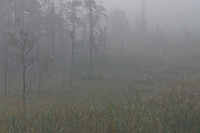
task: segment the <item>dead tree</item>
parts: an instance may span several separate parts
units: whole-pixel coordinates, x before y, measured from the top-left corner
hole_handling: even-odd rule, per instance
[[[21,26],[20,19],[18,15],[17,19],[18,29],[17,33],[9,33],[10,38],[10,42],[12,46],[16,47],[16,48],[18,52],[16,56],[17,59],[20,64],[21,64],[22,68],[22,76],[23,88],[22,92],[23,108],[24,114],[26,114],[26,72],[27,68],[33,64],[37,59],[38,58],[37,53],[35,55],[31,56],[30,55],[31,51],[32,51],[34,46],[38,40],[44,36],[44,35],[41,36],[36,38],[30,35],[30,33],[24,30]]]

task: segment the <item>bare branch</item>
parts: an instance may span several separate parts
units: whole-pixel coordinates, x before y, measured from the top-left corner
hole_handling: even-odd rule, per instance
[[[34,39],[33,35],[32,38],[32,42],[31,46],[27,52],[24,56],[27,56],[30,52],[37,41],[42,38],[46,35],[46,33],[40,36],[36,39]]]

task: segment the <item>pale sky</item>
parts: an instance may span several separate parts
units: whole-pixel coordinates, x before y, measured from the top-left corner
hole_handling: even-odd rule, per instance
[[[157,23],[159,23],[161,27],[165,27],[165,29],[170,31],[175,29],[179,30],[185,28],[189,29],[194,30],[200,29],[200,0],[145,0],[146,4],[146,8],[147,18],[150,29],[153,29],[154,25],[155,27]],[[104,5],[109,11],[115,8],[120,8],[120,9],[125,11],[129,20],[130,20],[130,23],[134,23],[136,15],[140,15],[141,3],[142,5],[142,0],[102,0]]]

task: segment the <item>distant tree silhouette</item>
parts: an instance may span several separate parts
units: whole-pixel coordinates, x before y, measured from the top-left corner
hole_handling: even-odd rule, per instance
[[[146,5],[145,0],[142,0],[141,15],[140,13],[139,22],[139,31],[141,36],[144,36],[145,35],[147,31],[147,27],[146,14]]]
[[[22,95],[23,103],[23,109],[25,115],[26,113],[26,72],[27,68],[33,64],[38,58],[38,56],[37,54],[32,56],[30,56],[31,51],[32,51],[34,46],[38,40],[44,36],[44,35],[41,36],[36,38],[32,36],[31,36],[29,32],[22,28],[21,24],[21,20],[18,14],[17,19],[18,29],[19,29],[17,33],[15,33],[9,32],[10,40],[10,44],[18,49],[18,53],[16,54],[16,58],[19,63],[21,64],[22,68],[22,72],[23,92],[22,90],[23,97]]]

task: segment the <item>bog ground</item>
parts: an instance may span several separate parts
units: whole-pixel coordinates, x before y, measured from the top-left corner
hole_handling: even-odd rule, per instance
[[[21,92],[21,84],[20,79],[12,79],[10,92],[6,98],[3,95],[3,82],[1,88],[0,124],[0,132],[30,132],[39,133],[46,132],[50,133],[61,132],[78,132],[82,133],[93,132],[110,132],[114,133],[135,132],[178,132],[183,133],[196,132],[200,132],[200,101],[199,92],[200,80],[199,73],[200,67],[199,52],[180,51],[166,51],[157,56],[155,52],[140,52],[122,56],[113,55],[109,57],[105,66],[101,66],[101,64],[96,64],[92,80],[87,77],[87,71],[83,71],[75,76],[73,86],[70,90],[69,87],[69,76],[66,76],[65,88],[62,87],[62,81],[58,73],[49,73],[47,78],[44,81],[40,92],[32,87],[27,98],[27,112],[24,116],[22,105]]]

